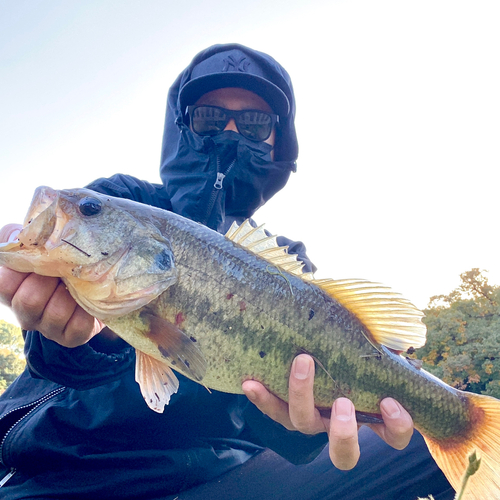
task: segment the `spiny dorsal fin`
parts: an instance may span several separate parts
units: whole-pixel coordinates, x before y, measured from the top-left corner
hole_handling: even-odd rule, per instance
[[[301,270],[305,265],[297,259],[297,255],[288,253],[288,247],[280,247],[277,242],[276,235],[270,236],[265,232],[262,225],[256,228],[253,227],[247,218],[240,226],[235,221],[226,234],[227,238],[257,255],[263,258],[271,264],[292,274],[297,276],[306,281],[310,281],[314,278],[312,273],[305,273]]]
[[[406,351],[411,347],[417,348],[424,346],[426,339],[426,327],[421,320],[423,313],[407,300],[387,287],[380,284],[358,279],[346,280],[336,280],[323,279],[311,281],[317,285],[343,306],[354,314],[366,327],[369,331],[375,344],[382,345],[398,351]]]
[[[268,236],[262,226],[255,228],[251,225],[248,219],[239,226],[234,221],[225,237],[263,258],[271,264],[319,287],[334,299],[351,312],[364,324],[371,334],[370,342],[376,347],[380,345],[399,351],[406,351],[411,347],[417,348],[423,346],[426,340],[426,326],[420,321],[424,314],[399,294],[392,291],[389,287],[363,280],[356,279],[338,280],[325,279],[315,280],[312,273],[302,273],[303,264],[298,260],[296,255],[288,254],[288,247],[280,247],[277,243],[276,236]]]

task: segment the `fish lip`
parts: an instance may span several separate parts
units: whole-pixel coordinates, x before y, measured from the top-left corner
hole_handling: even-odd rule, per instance
[[[0,228],[0,244],[13,243],[18,241],[18,236],[21,230],[22,230],[22,226],[19,224],[10,223]]]
[[[4,253],[7,252],[15,251],[20,249],[24,246],[23,245],[19,240],[12,242],[0,242],[0,252]]]
[[[27,226],[31,220],[34,220],[37,216],[48,208],[57,200],[59,196],[57,191],[47,186],[38,186],[35,191],[30,205],[29,210],[25,218],[23,226]],[[39,210],[39,206],[45,206],[44,210]]]
[[[54,189],[46,186],[41,186],[36,189],[28,212],[25,218],[22,229],[18,235],[18,239],[24,246],[40,246],[45,245],[52,235],[57,223],[57,213],[56,215],[58,194]]]

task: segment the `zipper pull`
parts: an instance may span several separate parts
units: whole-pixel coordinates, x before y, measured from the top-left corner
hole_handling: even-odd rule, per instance
[[[4,486],[14,475],[17,471],[15,468],[11,468],[11,469],[0,481],[0,488]]]
[[[224,177],[225,179],[225,174],[221,173],[222,172],[217,172],[217,177],[216,181],[214,185],[214,188],[219,190],[222,189],[223,185],[222,184]]]

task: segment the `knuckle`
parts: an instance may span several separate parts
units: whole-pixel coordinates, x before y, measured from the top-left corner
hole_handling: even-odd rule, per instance
[[[60,342],[64,347],[71,348],[79,347],[87,342],[87,339],[83,337],[79,338],[78,336],[68,337],[64,336]]]
[[[331,440],[337,443],[341,443],[347,445],[357,442],[357,431],[352,431],[354,430],[345,426],[333,426],[330,430],[330,440]]]
[[[290,386],[289,389],[289,399],[300,404],[303,401],[307,399],[307,393],[305,389],[301,387],[294,387]]]
[[[332,419],[330,422],[329,436],[330,440],[336,443],[341,444],[344,446],[351,446],[358,443],[358,428],[357,424],[355,420],[349,421]]]
[[[86,343],[92,338],[93,328],[93,322],[86,321],[73,323],[71,320],[66,324],[62,333],[64,338],[64,345],[67,347],[77,347]]]
[[[395,449],[400,450],[404,449],[409,443],[411,439],[411,435],[407,432],[403,433],[397,434],[388,433],[388,444]]]
[[[47,303],[55,288],[56,278],[44,278],[33,275],[30,275],[19,287],[16,291],[12,299],[12,308],[29,316],[39,316]]]
[[[292,423],[295,429],[304,434],[314,434],[318,433],[317,425],[316,424],[316,420],[307,414],[301,413],[292,413],[291,411],[290,418]]]
[[[42,304],[39,294],[35,291],[32,293],[28,290],[22,287],[17,291],[12,298],[12,308],[17,312],[23,313],[31,315],[34,309],[38,310]]]
[[[278,408],[277,408],[273,405],[264,403],[258,406],[261,411],[267,416],[273,420],[278,421],[280,421],[281,417],[281,413]]]

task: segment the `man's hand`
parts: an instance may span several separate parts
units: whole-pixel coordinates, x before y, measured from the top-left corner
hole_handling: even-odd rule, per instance
[[[289,381],[289,400],[288,404],[271,394],[258,382],[249,380],[244,382],[242,387],[248,398],[262,411],[274,420],[280,423],[290,430],[296,430],[306,434],[316,434],[322,432],[327,432],[329,437],[329,452],[331,460],[336,467],[343,470],[350,470],[357,464],[360,453],[357,434],[358,426],[356,421],[354,405],[346,398],[340,398],[335,401],[332,408],[331,418],[322,417],[315,407],[313,396],[314,370],[314,361],[310,355],[302,354],[294,359]],[[410,416],[399,403],[391,398],[386,398],[380,404],[380,410],[385,424],[375,424],[369,425],[381,438],[394,448],[402,449],[407,446],[413,433],[413,423]]]
[[[66,347],[75,347],[85,343],[102,329],[103,324],[83,310],[72,298],[62,281],[58,278],[40,276],[33,273],[20,273],[4,267],[0,267],[0,303],[11,307],[23,329],[40,331],[44,336]],[[10,225],[0,229],[0,242],[9,240],[15,232],[15,225]]]

